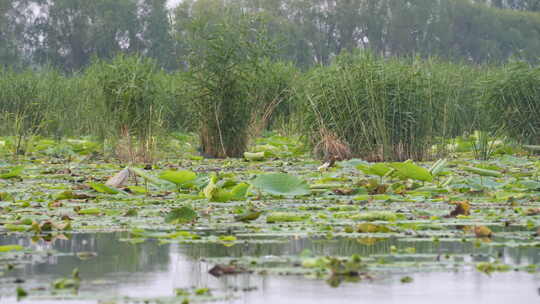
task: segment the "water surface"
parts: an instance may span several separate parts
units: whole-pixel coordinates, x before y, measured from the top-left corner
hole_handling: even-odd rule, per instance
[[[119,241],[127,234],[98,234],[75,234],[66,240],[32,242],[27,238],[15,236],[4,236],[0,238],[0,244],[20,244],[40,252],[52,250],[58,253],[49,256],[36,254],[28,257],[12,271],[6,271],[4,277],[0,277],[0,303],[40,303],[44,304],[63,303],[131,303],[143,299],[153,300],[174,297],[176,288],[210,288],[213,295],[218,297],[218,303],[420,303],[535,303],[539,301],[540,275],[519,271],[495,273],[490,276],[479,272],[472,267],[458,267],[453,271],[405,269],[401,271],[378,272],[374,279],[356,283],[344,283],[334,289],[323,280],[294,275],[287,276],[252,274],[246,274],[216,278],[207,272],[217,262],[212,258],[248,256],[266,258],[285,255],[297,255],[307,248],[317,255],[347,256],[357,254],[374,256],[388,254],[393,246],[400,248],[416,247],[416,254],[403,259],[429,260],[433,255],[457,254],[467,260],[481,261],[488,256],[498,256],[503,262],[514,265],[540,264],[540,251],[536,248],[503,248],[477,249],[471,243],[443,242],[438,246],[426,241],[399,241],[395,239],[380,240],[373,245],[366,245],[354,239],[346,239],[327,241],[320,239],[302,239],[271,243],[253,243],[228,247],[218,244],[161,244],[152,240],[137,244]],[[78,294],[54,295],[51,291],[51,282],[59,278],[69,276],[74,268],[79,268],[82,281]],[[17,302],[14,291],[18,285],[30,291],[30,296]],[[95,252],[98,256],[83,261],[73,253]],[[409,284],[402,284],[399,279],[408,274],[415,280]],[[180,303],[182,298],[178,298],[170,303]],[[24,281],[16,285],[15,280]]]

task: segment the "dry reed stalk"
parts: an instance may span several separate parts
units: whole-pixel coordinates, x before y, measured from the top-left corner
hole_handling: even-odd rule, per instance
[[[344,142],[338,138],[336,134],[329,130],[325,128],[321,128],[319,132],[321,140],[317,144],[314,149],[314,154],[318,156],[318,157],[322,157],[324,161],[330,162],[346,160],[352,158],[352,153],[350,147]]]
[[[116,145],[115,150],[115,157],[123,162],[134,163],[144,163],[148,164],[154,162],[153,155],[152,151],[154,146],[153,139],[149,138],[139,143],[134,143],[128,127],[123,125],[120,132],[120,138]]]

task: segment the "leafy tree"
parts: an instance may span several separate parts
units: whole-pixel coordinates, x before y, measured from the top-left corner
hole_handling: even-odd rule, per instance
[[[28,1],[0,1],[0,66],[12,66],[21,65],[25,58],[21,54],[23,51],[25,27],[27,23],[27,19]]]
[[[40,63],[50,63],[60,66],[69,71],[80,69],[88,64],[92,56],[100,58],[112,58],[120,51],[138,51],[142,47],[138,35],[140,29],[137,18],[137,0],[98,0],[94,1],[78,0],[55,0],[53,1],[38,1],[41,10],[48,12],[39,16],[32,27],[36,61]]]
[[[172,32],[172,24],[170,20],[169,13],[166,4],[167,0],[143,0],[139,5],[139,17],[140,27],[142,31],[139,35],[142,41],[142,47],[144,54],[155,59],[159,65],[168,69],[174,69],[178,67],[177,60],[175,57],[175,50]]]

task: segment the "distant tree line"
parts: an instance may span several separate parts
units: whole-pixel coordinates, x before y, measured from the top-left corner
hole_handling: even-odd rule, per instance
[[[190,46],[186,45],[186,30],[198,14],[204,14],[205,8],[225,5],[258,15],[269,25],[267,34],[277,43],[276,57],[293,62],[303,68],[321,64],[325,65],[344,50],[367,49],[384,56],[435,56],[464,62],[481,63],[500,63],[514,57],[533,62],[537,61],[540,48],[540,0],[183,0],[177,7],[169,8],[166,0],[13,0],[0,2],[0,66],[54,66],[68,72],[78,71],[89,64],[93,58],[110,59],[120,53],[136,53],[153,58],[163,69],[174,70],[187,66]]]

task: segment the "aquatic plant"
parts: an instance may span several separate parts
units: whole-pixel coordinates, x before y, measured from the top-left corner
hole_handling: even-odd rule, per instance
[[[540,97],[540,67],[531,66],[529,63],[517,61],[506,64],[506,65],[500,68],[493,68],[489,74],[482,80],[479,95],[483,102],[483,109],[491,123],[488,123],[484,131],[488,131],[495,132],[500,130],[506,135],[524,144],[540,144],[540,105],[538,101]]]
[[[467,91],[453,83],[462,75],[459,70],[446,74],[436,71],[439,66],[438,61],[427,61],[420,59],[386,59],[367,52],[339,55],[332,65],[315,69],[307,74],[300,85],[298,98],[303,101],[304,107],[300,112],[305,123],[304,134],[309,137],[313,145],[319,144],[327,133],[334,134],[336,139],[348,145],[354,154],[372,160],[392,160],[421,159],[430,158],[430,147],[443,138],[447,138],[463,130],[458,119],[462,113],[461,102]]]
[[[233,7],[224,7],[220,1],[210,1],[203,6],[195,6],[191,20],[186,26],[185,38],[188,42],[189,48],[188,62],[190,66],[188,77],[192,90],[196,93],[191,104],[193,112],[198,121],[198,131],[200,138],[202,153],[208,156],[220,158],[233,157],[242,157],[248,143],[250,123],[257,107],[261,106],[261,101],[251,98],[250,93],[255,76],[261,66],[261,60],[271,53],[271,48],[265,33],[263,23],[255,16]],[[264,93],[260,91],[260,99],[272,103],[264,97]]]
[[[162,107],[156,100],[158,87],[154,78],[157,73],[157,67],[153,61],[139,56],[131,56],[119,55],[110,62],[102,61],[97,61],[86,70],[86,77],[95,80],[101,90],[96,93],[96,97],[101,99],[103,103],[100,113],[104,119],[102,121],[102,138],[113,143],[116,155],[125,160],[134,161],[147,161],[151,159],[151,153],[154,147],[154,136],[160,130]],[[133,137],[137,143],[131,142]]]

